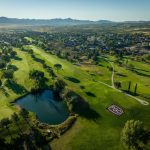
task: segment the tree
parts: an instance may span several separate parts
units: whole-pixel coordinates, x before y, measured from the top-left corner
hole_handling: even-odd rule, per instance
[[[3,119],[2,119],[0,123],[1,127],[5,127],[7,129],[8,133],[11,137],[12,140],[12,138],[8,125],[12,122],[8,119],[10,118],[5,118]]]
[[[61,57],[61,51],[60,50],[56,50],[55,53],[56,56]]]
[[[37,70],[32,70],[31,72],[30,70],[29,77],[32,79],[39,80],[44,77],[44,72]]]
[[[114,83],[117,88],[120,89],[122,87],[121,82],[116,82]]]
[[[3,140],[0,136],[0,147],[4,149],[6,149],[6,145],[4,139]]]
[[[29,77],[30,78],[35,80],[35,85],[32,91],[36,91],[43,88],[45,85],[46,78],[44,76],[44,72],[37,70],[32,70],[31,72],[30,70]]]
[[[128,64],[129,60],[127,58],[125,61],[126,66]]]
[[[144,127],[142,122],[138,120],[137,121],[133,120],[128,120],[130,121],[127,121],[122,131],[121,139],[122,143],[127,149],[132,150],[144,150],[145,145],[148,141],[150,137],[149,133]]]
[[[2,85],[2,81],[0,79],[0,88]]]
[[[25,119],[27,119],[29,116],[28,117],[29,113],[26,109],[22,108],[20,112],[20,116],[21,116]]]
[[[57,79],[55,82],[53,87],[54,91],[55,94],[58,95],[62,92],[66,85],[66,84],[63,80]]]
[[[35,143],[38,147],[42,147],[42,146],[47,144],[46,137],[43,135],[42,134],[38,129],[34,128],[32,129],[34,134],[35,139]]]
[[[29,116],[29,113],[26,109],[22,108],[19,114],[20,114],[20,115],[26,122],[30,127],[28,120]]]
[[[11,69],[7,69],[9,70],[5,70],[3,76],[9,80],[13,78],[13,73],[15,72]]]
[[[10,57],[7,55],[2,55],[2,60],[5,60],[3,61],[9,62],[10,61]]]
[[[54,72],[52,68],[51,70],[50,68],[49,73],[52,78],[56,77],[55,73]]]
[[[15,51],[12,51],[11,50],[10,55],[13,59],[17,54],[17,52]]]
[[[62,65],[60,64],[54,64],[54,67],[57,71],[58,73],[58,70],[62,69]]]
[[[2,60],[0,60],[0,69],[4,69],[6,66],[6,61]]]
[[[113,71],[113,67],[111,67],[108,66],[106,67],[110,70],[108,71]]]
[[[130,92],[131,85],[131,81],[130,80],[128,87],[128,92]]]
[[[19,114],[20,114],[20,115],[25,121],[28,126],[29,124],[29,126],[31,130],[32,133],[32,129],[31,126],[29,122],[29,113],[26,109],[22,108]]]
[[[13,114],[12,114],[11,118],[13,122],[15,122],[18,127],[20,132],[22,133],[21,129],[18,123],[19,122],[19,118],[17,114],[15,113]]]
[[[134,93],[136,94],[137,90],[137,84],[136,82]]]

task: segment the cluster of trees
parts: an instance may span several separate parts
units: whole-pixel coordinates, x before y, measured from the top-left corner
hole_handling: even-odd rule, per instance
[[[30,70],[29,77],[29,78],[34,80],[35,81],[34,86],[31,91],[34,92],[36,92],[45,88],[46,87],[46,83],[47,79],[46,77],[45,79],[44,72],[37,70],[32,70],[31,72]]]
[[[0,53],[0,69],[4,69],[6,66],[9,61],[10,63],[10,61],[13,57],[14,59],[17,54],[16,51],[13,50],[12,47],[8,46],[9,47],[4,46],[6,47],[3,47],[1,52]]]
[[[4,32],[6,33],[1,33],[0,36],[0,48],[5,46],[9,46],[7,45],[14,47],[20,48],[24,45],[26,45],[30,44],[30,42],[24,38],[28,33],[29,32],[17,32],[17,31],[12,33],[8,33]]]
[[[142,54],[142,50],[136,51],[134,51],[130,49],[131,46],[140,45],[144,48],[143,43],[148,43],[147,45],[149,45],[149,37],[148,38],[145,34],[137,33],[134,34],[130,33],[118,33],[114,31],[112,33],[104,30],[105,31],[101,32],[95,33],[95,30],[89,32],[82,30],[82,32],[79,32],[72,28],[73,33],[72,31],[68,32],[50,33],[52,34],[46,33],[41,33],[41,35],[38,34],[40,33],[35,33],[30,35],[34,40],[34,44],[40,47],[46,51],[54,54],[58,56],[59,57],[67,59],[71,61],[77,61],[83,56],[87,56],[89,60],[90,59],[96,59],[96,56],[103,52],[109,52],[109,50],[112,50],[116,55],[121,56],[125,55]]]
[[[137,90],[138,84],[136,82],[134,89],[134,94],[137,94]],[[131,80],[128,85],[128,90],[126,91],[131,92],[131,82],[132,84]]]
[[[67,84],[62,80],[58,78],[59,79],[56,79],[53,85],[53,87],[54,95],[59,98],[61,98],[61,95],[65,88]]]
[[[91,30],[88,32],[84,29],[79,31],[74,28],[70,28],[70,32],[66,32],[62,31],[57,33],[56,32],[52,33],[43,32],[43,33],[29,31],[23,32],[5,33],[0,35],[0,48],[3,46],[7,45],[21,48],[25,45],[33,44],[38,46],[45,50],[45,51],[56,55],[59,57],[64,58],[70,61],[76,62],[79,61],[82,56],[86,56],[89,60],[90,59],[94,60],[94,62],[97,62],[97,56],[104,52],[105,53],[112,52],[118,56],[129,55],[142,55],[146,53],[144,52],[142,53],[141,49],[149,47],[150,40],[148,36],[142,33],[128,33],[130,32],[122,33],[118,33],[118,30],[113,29],[115,30],[108,32],[109,31],[104,28],[104,30],[102,31],[97,32],[98,28],[97,30]],[[147,54],[142,57],[143,62],[144,61],[148,62],[149,55]],[[138,51],[131,50],[130,47],[136,45],[137,47],[141,46],[140,47]],[[33,39],[32,42],[26,38],[24,37],[28,37]],[[11,56],[15,56],[15,52],[11,52]],[[137,49],[139,48],[134,48]]]
[[[1,50],[0,55],[0,68],[2,72],[2,77],[0,81],[0,85],[1,87],[3,82],[1,81],[3,78],[7,79],[7,83],[11,81],[13,79],[13,75],[14,73],[17,69],[17,67],[12,65],[10,65],[11,59],[12,59],[16,58],[17,54],[17,52],[13,50],[13,48],[9,45],[11,44],[6,43],[3,45],[4,44],[0,45]]]
[[[131,92],[131,83],[133,82],[129,81],[127,90],[126,91],[130,93],[137,94],[137,92],[138,84],[136,83],[134,88],[134,92]],[[121,87],[122,89],[122,85],[121,82],[117,81],[115,82],[114,83],[116,88],[120,89]]]
[[[7,33],[0,35],[0,41],[6,41],[1,43],[0,42],[0,46],[5,46],[7,42],[9,44],[8,45],[21,48],[25,45],[28,45],[32,43],[24,37],[29,37],[33,39],[32,44],[34,44],[40,47],[46,51],[46,52],[54,54],[58,56],[59,57],[64,58],[70,61],[74,62],[78,62],[82,56],[86,56],[88,59],[92,59],[95,62],[97,62],[97,58],[101,53],[105,53],[112,52],[118,56],[122,57],[124,55],[134,55],[132,54],[138,55],[142,55],[146,53],[142,54],[141,50],[135,52],[129,48],[132,46],[139,45],[144,48],[144,44],[149,46],[149,37],[144,34],[138,33],[133,34],[131,33],[118,33],[114,31],[113,32],[109,32],[105,30],[100,32],[95,32],[97,31],[93,30],[89,32],[83,30],[79,32],[73,28],[72,28],[70,32],[49,33],[43,32],[43,33],[28,31],[20,33],[21,32],[15,32],[12,34]],[[142,57],[142,61],[148,62],[148,58],[149,58],[148,54],[147,54]],[[9,54],[13,57],[16,53],[14,51]]]
[[[43,145],[47,144],[48,143],[46,139],[39,130],[34,127],[31,123],[29,115],[29,112],[22,108],[18,115],[17,113],[12,114],[11,118],[5,118],[0,121],[0,129],[1,133],[0,140],[0,146],[2,150],[11,149],[37,149],[43,147]],[[8,140],[6,135],[9,135],[10,139],[10,143],[6,141]],[[15,135],[13,134],[17,134],[17,136]]]

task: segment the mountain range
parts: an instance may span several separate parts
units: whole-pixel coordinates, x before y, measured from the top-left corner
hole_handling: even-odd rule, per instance
[[[69,18],[63,19],[59,18],[53,19],[20,19],[14,18],[0,17],[0,25],[21,25],[42,26],[66,26],[83,25],[90,25],[94,24],[99,25],[105,24],[103,25],[110,24],[115,24],[120,22],[115,22],[107,20],[92,21],[88,20],[78,20]],[[142,23],[146,21],[144,21],[132,21],[132,23]],[[125,22],[128,23],[130,22]]]

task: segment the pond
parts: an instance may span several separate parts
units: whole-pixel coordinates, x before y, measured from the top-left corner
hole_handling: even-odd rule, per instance
[[[68,110],[65,102],[63,101],[61,101],[55,100],[55,98],[52,91],[50,90],[46,90],[39,94],[29,94],[26,96],[17,100],[16,103],[16,104],[29,111],[36,113],[37,117],[40,122],[51,124],[57,124],[61,123],[66,120],[69,115],[69,111]]]

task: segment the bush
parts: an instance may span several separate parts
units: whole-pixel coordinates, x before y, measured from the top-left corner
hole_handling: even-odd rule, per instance
[[[54,83],[53,87],[54,93],[60,95],[61,93],[64,89],[66,85],[66,84],[63,80],[57,79]]]
[[[150,141],[150,132],[147,131],[144,127],[142,122],[138,120],[137,121],[133,120],[128,120],[130,121],[127,121],[122,131],[122,133],[121,140],[124,146],[129,150],[144,150],[146,145],[145,145],[148,141],[149,139]]]
[[[11,69],[9,69],[5,71],[4,72],[3,76],[8,79],[12,79],[13,77],[14,71]]]
[[[121,82],[116,82],[114,83],[117,88],[120,89],[122,87]]]
[[[6,62],[2,60],[0,62],[0,69],[2,69],[6,67]]]

